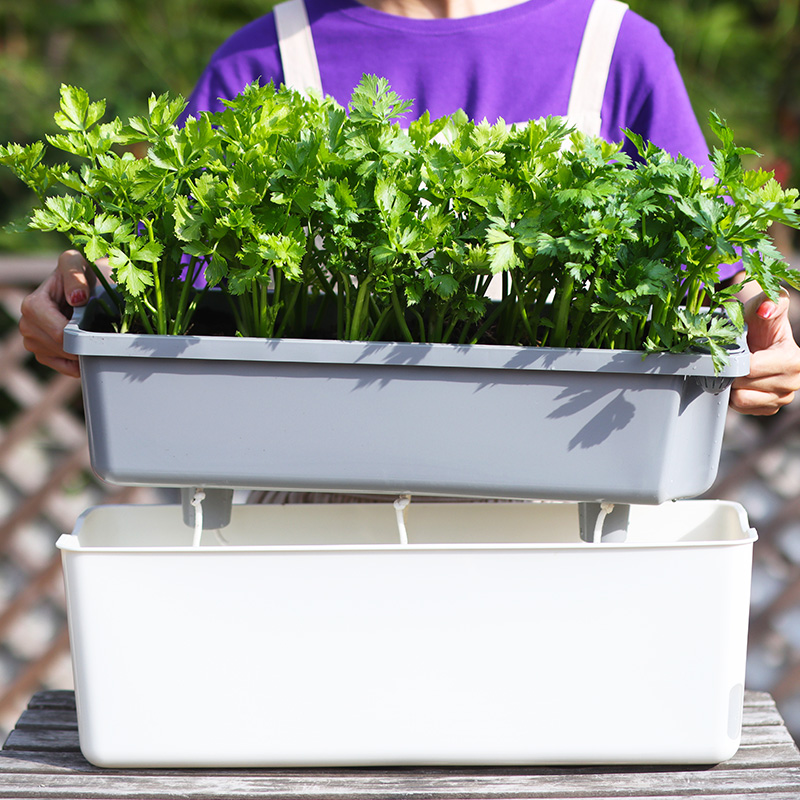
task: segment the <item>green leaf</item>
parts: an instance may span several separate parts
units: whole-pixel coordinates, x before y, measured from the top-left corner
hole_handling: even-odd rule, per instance
[[[163,252],[163,245],[155,241],[147,241],[138,239],[130,244],[130,257],[132,261],[157,264],[159,261]]]
[[[489,246],[490,262],[490,269],[493,274],[497,274],[515,267],[518,263],[513,240],[495,244]]]
[[[742,303],[737,298],[733,298],[723,304],[724,311],[737,331],[744,332],[744,315]]]
[[[137,298],[143,295],[147,288],[153,285],[154,279],[152,273],[135,265],[125,253],[117,247],[111,247],[108,252],[109,263],[116,281],[131,297]]]
[[[454,295],[459,288],[459,283],[453,275],[436,275],[431,280],[432,286],[437,295],[442,298],[446,299]]]
[[[60,111],[56,112],[54,116],[56,122],[62,130],[71,131],[85,131],[95,124],[105,114],[105,100],[91,103],[87,92],[83,89],[62,84],[60,92],[61,101],[60,106]]]

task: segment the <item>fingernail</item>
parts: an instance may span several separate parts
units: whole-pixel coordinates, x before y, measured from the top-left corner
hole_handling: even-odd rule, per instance
[[[86,303],[88,296],[86,290],[82,289],[76,289],[69,294],[68,299],[69,303],[74,306],[78,305],[82,305]]]
[[[759,317],[763,319],[770,319],[774,314],[777,308],[775,304],[771,302],[764,302],[759,308],[757,312]]]

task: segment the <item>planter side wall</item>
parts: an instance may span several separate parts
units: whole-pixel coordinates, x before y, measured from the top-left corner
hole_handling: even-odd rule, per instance
[[[339,508],[327,528],[327,547],[162,548],[146,546],[133,551],[74,549],[69,540],[64,551],[82,750],[94,764],[119,767],[276,766],[423,764],[711,763],[729,758],[738,747],[748,611],[752,540],[744,532],[706,523],[721,540],[707,542],[696,528],[670,538],[670,546],[537,544],[508,546],[357,546],[336,550],[336,541],[349,541],[348,510]],[[247,513],[261,517],[268,542],[272,508],[251,506]],[[151,510],[130,508],[118,512],[137,515],[152,530]],[[184,536],[177,508],[168,527]],[[452,508],[454,527],[470,508]],[[102,530],[93,532],[93,542],[102,544]],[[527,528],[537,530],[534,508]]]
[[[81,357],[92,465],[102,479],[122,485],[240,487],[315,491],[400,493],[653,503],[701,494],[712,484],[717,468],[729,390],[716,395],[702,391],[696,378],[679,375],[631,375],[548,370],[479,369],[370,364],[320,364],[105,357]]]

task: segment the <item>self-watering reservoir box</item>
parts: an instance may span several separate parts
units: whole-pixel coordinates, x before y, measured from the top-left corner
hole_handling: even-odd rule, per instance
[[[59,539],[65,568],[81,747],[88,760],[101,766],[146,767],[361,765],[711,763],[729,758],[738,748],[741,721],[752,549],[755,536],[740,505],[718,501],[686,501],[631,508],[626,542],[581,540],[577,504],[531,502],[427,503],[414,500],[405,510],[393,503],[295,506],[234,505],[231,523],[220,531],[204,530],[198,543],[177,506],[102,506],[85,511],[72,534]]]

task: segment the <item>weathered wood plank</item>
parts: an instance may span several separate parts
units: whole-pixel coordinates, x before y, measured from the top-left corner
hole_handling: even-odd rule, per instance
[[[764,745],[742,745],[733,758],[721,765],[717,765],[713,769],[752,769],[767,766],[777,767],[782,765],[791,766],[800,765],[800,752],[796,744],[793,742],[776,743]]]
[[[51,730],[47,729],[33,730],[26,730],[14,729],[9,734],[2,749],[12,751],[19,750],[39,752],[67,752],[79,750],[77,730]]]
[[[29,708],[22,713],[15,726],[17,730],[40,730],[44,729],[55,730],[77,730],[77,715],[74,709],[65,708],[33,709]]]
[[[79,751],[63,752],[19,751],[3,749],[0,753],[0,787],[4,781],[4,776],[19,773],[60,773],[65,771],[76,772],[97,772],[99,769],[88,762]]]
[[[710,800],[777,800],[798,800],[798,794],[796,790],[765,793],[759,792],[745,792],[734,795],[726,794],[687,793],[663,795],[645,794],[597,794],[590,797],[586,796],[586,800],[618,800],[623,797],[627,800],[671,800],[676,797]],[[101,794],[97,795],[49,793],[47,787],[40,790],[35,786],[29,790],[13,787],[7,792],[4,787],[0,787],[0,800],[44,800],[49,797],[58,800],[128,800],[135,795],[121,794]],[[273,796],[260,793],[256,794],[188,795],[177,789],[134,796],[142,800],[179,800],[183,798],[194,798],[201,800],[257,800]],[[438,800],[427,795],[407,794],[388,794],[381,796],[382,800]],[[339,800],[341,795],[296,795],[304,800]],[[549,795],[550,800],[573,800],[573,795]],[[527,796],[519,795],[512,800],[538,800],[538,796]],[[463,800],[478,800],[477,796],[471,795]]]
[[[766,725],[762,726],[752,726],[742,730],[742,744],[755,745],[790,743],[794,741],[785,726],[781,725]]]
[[[193,774],[199,770],[169,769],[158,769],[110,770],[96,767],[87,761],[77,748],[70,750],[26,750],[19,747],[0,751],[0,775],[8,773],[59,773],[64,771],[124,774],[148,774],[161,776],[169,774],[184,775]],[[800,755],[794,744],[747,747],[740,748],[734,758],[722,764],[695,769],[698,771],[745,770],[800,766]],[[567,774],[573,771],[590,771],[605,774],[649,773],[655,771],[678,771],[685,774],[691,768],[669,767],[630,766],[626,767],[588,767],[571,769],[560,767],[536,767],[536,774]],[[201,773],[230,775],[256,771],[269,774],[275,771],[269,769],[253,770],[206,769]],[[517,768],[526,774],[531,774],[532,768]],[[473,772],[480,773],[483,769],[477,766]],[[384,769],[387,775],[395,773],[390,769]],[[310,770],[295,770],[300,774]],[[342,770],[334,770],[338,774]]]
[[[48,690],[35,693],[28,704],[28,709],[70,709],[74,710],[76,708],[74,691],[70,690]]]
[[[191,772],[158,776],[135,774],[108,774],[16,775],[13,784],[1,790],[4,797],[76,797],[92,799],[175,797],[190,798],[277,798],[298,797],[331,800],[335,798],[401,798],[439,800],[505,799],[524,798],[673,797],[734,796],[800,793],[800,768],[755,770],[751,773],[735,770],[716,773],[709,771],[668,771],[645,774],[631,773],[601,774],[570,771],[563,774],[547,774],[534,770],[529,774],[487,770],[476,772],[407,770],[391,772],[368,770],[286,772],[278,771],[258,773],[242,772],[220,775]]]
[[[181,797],[211,799],[301,797],[305,800],[333,800],[344,797],[359,799],[435,800],[581,798],[596,800],[616,798],[667,798],[692,796],[709,800],[748,800],[800,800],[800,752],[786,729],[772,699],[763,693],[746,694],[742,747],[730,761],[710,767],[588,767],[576,768],[540,767],[477,768],[190,770],[104,770],[90,765],[79,752],[72,692],[48,692],[35,695],[0,754],[0,798],[69,798],[117,800],[128,798],[155,800]]]
[[[775,706],[775,702],[770,693],[766,692],[750,690],[746,690],[744,694],[744,706],[750,706],[760,704]]]
[[[753,706],[744,708],[744,717],[743,719],[744,725],[750,726],[763,725],[783,725],[784,721],[780,715],[776,707],[760,706]]]

